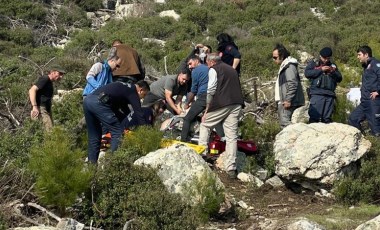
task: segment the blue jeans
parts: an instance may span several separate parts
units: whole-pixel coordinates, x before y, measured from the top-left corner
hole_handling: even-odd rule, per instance
[[[111,133],[111,151],[116,151],[118,147],[123,131],[123,128],[115,114],[110,105],[102,104],[98,99],[98,95],[89,94],[84,100],[83,105],[85,118],[87,126],[88,138],[88,158],[89,162],[93,163],[97,162],[100,150],[102,133],[102,126]]]

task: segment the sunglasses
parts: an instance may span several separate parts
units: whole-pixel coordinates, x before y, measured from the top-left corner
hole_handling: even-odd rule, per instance
[[[272,58],[273,60],[277,60],[279,57],[280,56],[275,57],[274,55]]]

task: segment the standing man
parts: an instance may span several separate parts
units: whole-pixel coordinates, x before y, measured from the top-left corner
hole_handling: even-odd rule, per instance
[[[102,130],[102,126],[111,133],[111,152],[116,151],[118,147],[124,129],[118,117],[120,117],[120,110],[126,115],[131,112],[130,107],[131,107],[136,115],[138,125],[145,125],[146,123],[141,106],[140,101],[146,95],[149,90],[149,86],[147,82],[143,81],[139,81],[134,85],[122,82],[115,82],[102,86],[89,95],[84,99],[83,106],[87,127],[88,135],[88,160],[92,163],[96,163],[98,159],[101,144]]]
[[[310,86],[310,104],[308,113],[310,118],[309,119],[309,123],[318,122],[328,123],[332,122],[331,116],[333,112],[334,106],[334,101],[336,97],[335,92],[336,87],[338,83],[342,81],[342,76],[335,64],[331,62],[332,51],[330,47],[324,47],[320,52],[320,59],[317,61],[311,60],[308,64],[305,70],[305,77],[309,79],[311,83]]]
[[[119,68],[120,68],[121,63],[121,59],[116,55],[111,55],[107,60],[102,63],[103,62],[98,62],[93,65],[89,71],[86,77],[87,84],[86,85],[83,91],[83,96],[87,96],[87,95],[92,93],[93,92],[98,88],[104,85],[108,84],[112,82],[112,72]]]
[[[276,83],[275,88],[275,101],[277,102],[278,112],[281,127],[283,128],[290,124],[292,115],[296,108],[304,105],[305,101],[302,86],[299,75],[297,67],[298,67],[298,62],[295,58],[291,57],[289,51],[281,44],[276,44],[275,48],[274,48],[272,53],[272,57],[275,63],[280,66]]]
[[[228,176],[233,180],[237,177],[236,164],[238,129],[238,121],[242,111],[242,105],[244,104],[242,92],[238,74],[235,69],[222,61],[220,56],[216,53],[212,53],[207,56],[206,61],[209,68],[209,79],[207,91],[206,106],[205,112],[202,118],[200,129],[199,145],[207,146],[210,133],[210,129],[220,123],[222,123],[226,140],[226,148],[225,153],[227,157],[225,164]]]
[[[116,56],[120,57],[121,61],[120,66],[117,70],[113,72],[113,81],[117,81],[128,82],[133,84],[140,80],[144,80],[145,76],[145,69],[139,55],[135,49],[127,45],[122,44],[121,40],[116,40],[112,43],[112,47],[110,53],[111,54],[116,51]]]
[[[361,90],[361,94],[360,103],[354,110],[349,117],[348,123],[353,126],[361,130],[362,130],[361,123],[362,121],[367,120],[373,136],[380,136],[380,99],[379,95],[380,91],[380,62],[376,59],[372,57],[372,49],[368,46],[360,46],[357,51],[357,57],[362,65],[363,69]]]
[[[31,115],[31,119],[38,119],[38,118],[42,119],[43,124],[46,131],[50,131],[53,126],[52,114],[51,110],[53,93],[54,93],[53,82],[61,80],[66,71],[58,66],[53,66],[50,70],[48,75],[41,76],[33,86],[29,90],[29,98],[32,106]]]
[[[165,100],[167,106],[166,107],[172,114],[177,115],[182,114],[182,99],[185,94],[186,96],[187,88],[187,83],[190,78],[190,72],[186,69],[181,69],[178,75],[169,75],[161,77],[160,79],[154,82],[150,86],[151,90],[144,99],[143,104],[144,107],[148,107],[153,105],[156,101]],[[175,101],[172,97],[176,96]]]
[[[181,134],[181,141],[186,142],[190,140],[189,135],[191,123],[195,121],[196,118],[206,107],[207,88],[208,82],[208,73],[209,69],[205,64],[201,64],[201,60],[199,56],[194,55],[189,58],[188,65],[192,71],[191,76],[192,74],[192,78],[191,91],[187,94],[188,98],[184,106],[184,110],[188,109],[190,104],[192,105],[184,118],[183,123]],[[196,100],[197,101],[193,102],[195,95],[197,96]]]

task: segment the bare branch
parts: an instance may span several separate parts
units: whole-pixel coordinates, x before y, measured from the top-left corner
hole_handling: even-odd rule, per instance
[[[35,208],[43,212],[44,213],[48,214],[48,215],[58,221],[58,222],[61,221],[61,218],[56,215],[53,213],[49,211],[45,208],[37,204],[32,202],[28,202],[27,205]]]

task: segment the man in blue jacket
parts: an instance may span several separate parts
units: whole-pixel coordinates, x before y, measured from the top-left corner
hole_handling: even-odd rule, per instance
[[[368,46],[360,46],[357,51],[357,57],[362,65],[364,70],[362,75],[361,96],[360,103],[354,110],[349,117],[348,123],[353,126],[361,130],[362,130],[361,123],[362,121],[367,120],[372,134],[375,136],[380,136],[380,99],[379,95],[380,91],[380,62],[376,59],[372,57],[372,49]]]
[[[311,60],[308,64],[305,70],[305,77],[310,80],[310,89],[309,94],[310,98],[309,115],[309,123],[318,122],[328,123],[332,122],[331,117],[334,109],[335,91],[337,84],[342,81],[342,76],[335,64],[331,62],[332,51],[330,47],[326,47],[320,50],[320,59],[317,61]]]
[[[87,75],[86,78],[87,83],[83,91],[83,96],[87,96],[93,92],[98,88],[104,85],[108,84],[112,82],[112,72],[118,68],[120,68],[121,60],[118,56],[115,55],[110,57],[105,61],[103,63],[99,62],[96,63],[92,66]]]

